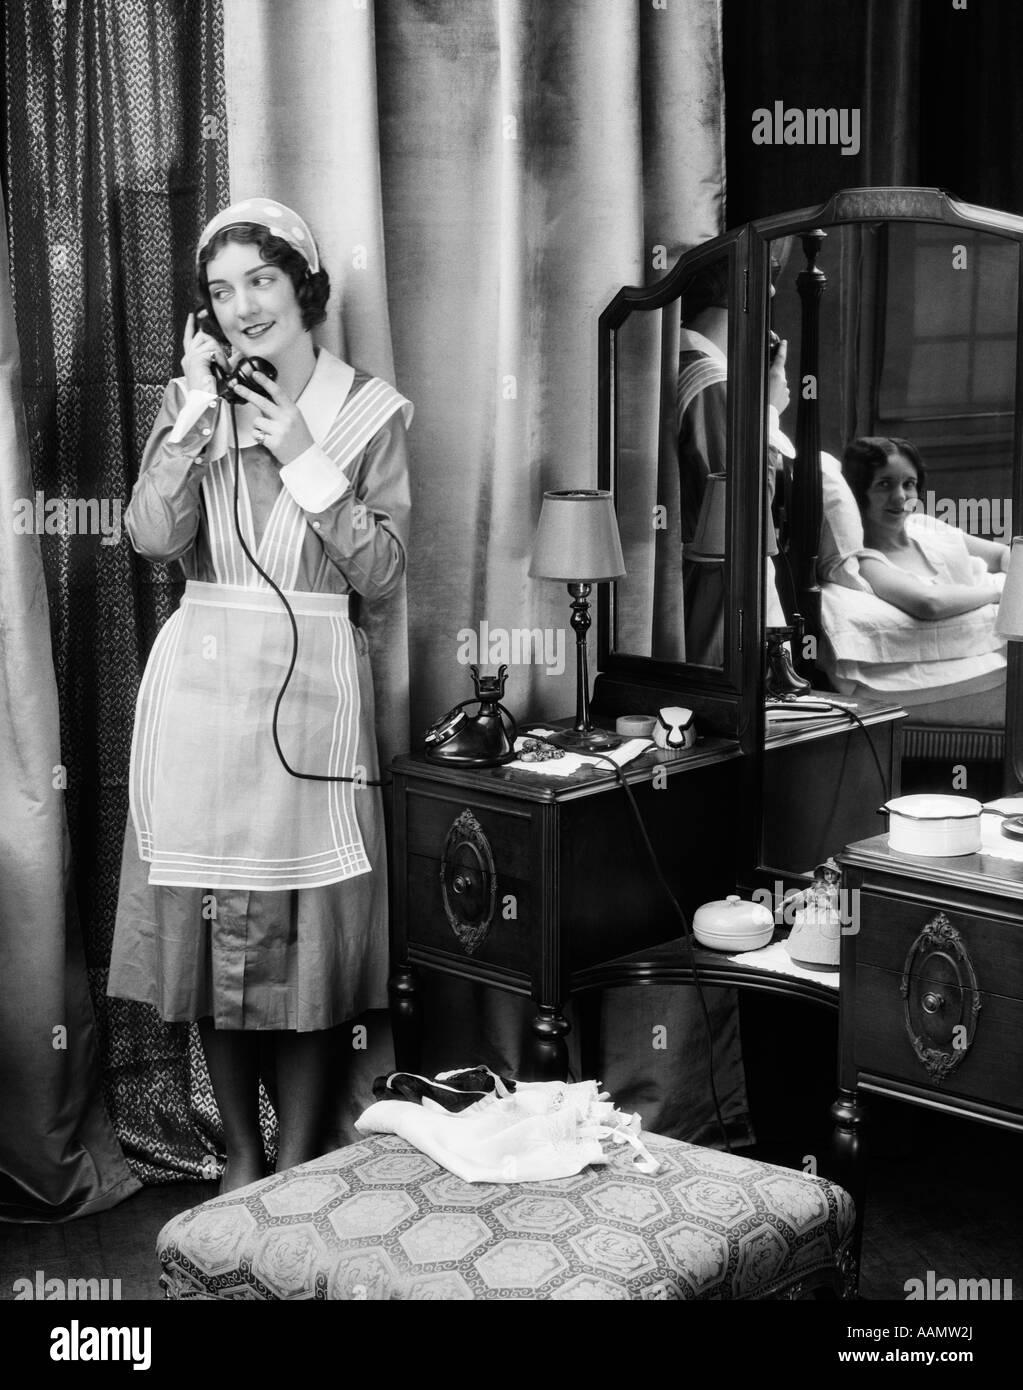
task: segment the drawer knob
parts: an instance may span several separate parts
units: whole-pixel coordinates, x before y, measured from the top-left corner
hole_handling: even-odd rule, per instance
[[[925,1011],[930,1014],[934,1014],[944,1007],[945,1001],[941,995],[931,992],[923,994],[922,1005]]]

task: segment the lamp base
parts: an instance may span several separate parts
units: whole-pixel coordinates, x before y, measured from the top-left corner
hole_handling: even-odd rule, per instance
[[[592,728],[582,731],[574,729],[559,731],[550,736],[547,741],[566,750],[579,753],[588,753],[603,752],[619,747],[623,741],[622,736],[600,729]]]

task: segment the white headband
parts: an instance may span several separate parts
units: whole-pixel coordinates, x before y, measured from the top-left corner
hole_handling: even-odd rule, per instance
[[[249,223],[264,227],[287,242],[304,257],[313,273],[319,271],[319,258],[315,242],[306,223],[296,212],[282,204],[262,197],[254,197],[239,202],[218,213],[206,226],[200,238],[196,253],[196,267],[199,267],[199,255],[217,233],[228,227],[242,223]]]

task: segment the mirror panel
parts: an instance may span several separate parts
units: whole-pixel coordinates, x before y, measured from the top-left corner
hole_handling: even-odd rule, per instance
[[[770,306],[771,326],[787,343],[787,368],[791,399],[781,429],[798,441],[798,415],[804,393],[815,389],[821,451],[839,463],[849,441],[866,436],[907,439],[918,449],[925,469],[925,483],[912,510],[973,537],[1008,545],[1011,538],[1017,406],[1016,398],[1020,244],[1012,238],[976,228],[925,221],[882,220],[829,225],[815,264],[828,280],[819,302],[819,357],[814,383],[806,380],[802,335],[803,306],[795,284],[807,261],[799,234],[773,239],[768,246],[778,288]],[[900,704],[909,710],[908,724],[1004,729],[1006,683],[1004,657],[991,654],[974,662],[930,664],[914,651],[903,664],[892,660],[891,644],[878,640],[875,663],[863,642],[859,660],[852,660],[842,637],[832,651],[828,639],[847,619],[848,590],[831,584],[822,588],[818,686],[856,700]],[[812,771],[796,757],[768,757],[764,761],[764,803],[799,824],[797,779]],[[765,815],[760,867],[790,873],[805,873],[815,862],[801,862],[815,843],[813,834],[792,837],[789,857]],[[832,852],[843,843],[842,808],[836,801],[816,843]],[[790,612],[804,605],[791,584],[791,565],[784,554],[777,559],[779,586]],[[847,790],[878,804],[876,772]],[[774,511],[786,549],[785,485]],[[825,506],[830,518],[839,503],[825,484]],[[847,494],[852,525],[863,520]],[[950,770],[936,790],[952,790]],[[789,487],[793,465],[784,464]]]
[[[731,574],[727,488],[723,486],[731,447],[727,388],[732,257],[725,252],[673,276],[672,293],[666,304],[632,309],[615,332],[614,490],[627,576],[616,584],[612,602],[611,652],[614,657],[637,657],[724,672]]]

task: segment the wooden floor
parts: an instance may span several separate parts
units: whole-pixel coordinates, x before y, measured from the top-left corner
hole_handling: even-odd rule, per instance
[[[874,1155],[870,1169],[861,1286],[863,1298],[903,1300],[907,1279],[934,1277],[1012,1279],[1014,1299],[1023,1299],[1023,1185],[1020,1181],[1022,1137],[974,1123],[956,1121],[918,1109],[876,1101],[872,1114]],[[160,1227],[175,1214],[215,1194],[215,1184],[193,1183],[147,1188],[109,1212],[56,1226],[8,1225],[0,1227],[0,1300],[14,1298],[14,1281],[42,1269],[46,1277],[120,1279],[122,1299],[160,1299],[155,1244]],[[785,1137],[760,1144],[756,1155],[799,1168],[806,1146]]]

